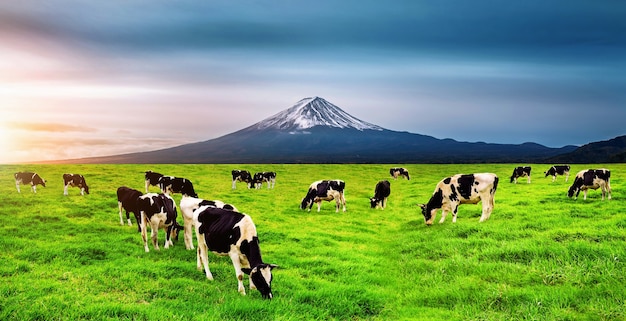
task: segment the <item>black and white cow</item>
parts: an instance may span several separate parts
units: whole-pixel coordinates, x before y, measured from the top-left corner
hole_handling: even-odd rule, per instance
[[[408,170],[406,168],[402,168],[396,167],[390,169],[390,174],[394,179],[395,180],[400,176],[404,177],[408,180],[410,180],[410,178]]]
[[[198,196],[194,189],[193,185],[191,181],[185,178],[170,176],[162,176],[159,180],[159,186],[162,193],[168,194],[175,193],[179,193],[185,196],[198,197]]]
[[[145,174],[145,193],[149,193],[149,186],[159,186],[159,180],[165,175],[156,172],[150,171],[146,171]]]
[[[81,195],[88,194],[89,194],[89,188],[87,184],[83,175],[79,174],[75,174],[65,173],[64,175],[63,173],[64,187],[64,195],[68,196],[68,187],[76,187],[80,188],[80,191]]]
[[[510,180],[511,183],[517,183],[517,179],[521,177],[527,177],[527,184],[531,183],[531,167],[529,166],[519,166],[514,169],[511,177]]]
[[[376,208],[380,207],[383,209],[386,207],[387,199],[390,194],[390,182],[387,180],[381,180],[376,184],[375,189],[375,193],[374,197],[370,198],[371,208],[375,209]]]
[[[605,200],[605,194],[607,195],[609,200],[611,200],[610,174],[610,170],[606,169],[586,169],[588,170],[583,170],[577,173],[573,183],[568,192],[568,197],[572,198],[575,194],[575,200],[582,189],[584,196],[584,200],[586,200],[588,189],[596,189],[600,188],[602,192],[602,200]]]
[[[177,239],[179,230],[182,228],[176,221],[177,215],[177,211],[175,202],[173,198],[167,194],[146,193],[138,198],[138,207],[141,216],[140,220],[142,239],[144,243],[145,252],[149,252],[147,241],[147,226],[150,225],[152,242],[155,249],[159,251],[158,240],[158,229],[161,228],[165,230],[166,234],[166,238],[164,246],[166,249],[173,245],[173,239]]]
[[[478,173],[476,174],[459,174],[445,178],[438,183],[432,196],[427,204],[420,204],[425,221],[427,225],[431,225],[435,218],[438,209],[442,209],[442,216],[439,223],[443,223],[448,212],[452,211],[454,224],[456,221],[459,204],[475,204],[482,201],[482,213],[479,223],[487,220],[490,216],[495,204],[494,198],[499,179],[494,173]]]
[[[565,177],[565,182],[567,182],[569,178],[570,172],[570,166],[568,165],[556,165],[551,167],[548,171],[544,172],[545,176],[545,177],[552,176],[552,182],[556,181],[556,176],[559,175],[564,175]]]
[[[180,207],[182,214],[184,222],[184,238],[186,249],[189,250],[194,249],[193,241],[192,232],[194,228],[193,213],[197,209],[202,206],[210,206],[229,210],[238,211],[237,208],[230,204],[227,204],[221,201],[217,200],[205,200],[198,198],[187,196],[182,196],[180,203]]]
[[[136,219],[138,230],[138,232],[141,232],[141,221],[140,212],[138,204],[139,197],[143,195],[140,191],[124,186],[122,186],[117,189],[117,195],[118,205],[120,220],[120,224],[124,226],[122,211],[124,208],[126,215],[127,221],[129,226],[132,226],[132,223],[130,219],[129,213],[133,213]]]
[[[232,173],[232,189],[236,189],[236,182],[245,182],[250,190],[253,184],[253,179],[249,171],[245,170],[232,170],[231,175]]]
[[[47,182],[36,173],[30,172],[18,172],[14,174],[15,182],[18,193],[21,193],[20,189],[20,185],[31,185],[31,189],[33,193],[36,193],[36,186],[39,185],[46,186],[44,182]]]
[[[318,204],[318,213],[320,210],[322,201],[331,201],[334,199],[336,202],[336,212],[339,212],[340,205],[343,205],[343,212],[346,212],[346,203],[344,194],[345,186],[345,182],[341,180],[321,180],[312,183],[310,186],[306,195],[302,200],[300,208],[303,210],[308,208],[309,212],[314,202]]]
[[[267,181],[267,185],[268,189],[273,188],[275,184],[276,178],[276,172],[258,172],[254,174],[253,179],[254,188],[259,189],[261,188],[263,183]]]
[[[202,206],[193,213],[196,236],[198,241],[197,260],[198,271],[204,269],[207,279],[214,280],[208,265],[208,251],[223,256],[228,255],[233,263],[238,283],[238,290],[242,295],[246,294],[243,282],[243,274],[249,274],[249,285],[251,289],[257,289],[265,299],[273,299],[271,284],[273,276],[271,271],[276,265],[263,263],[256,228],[250,216],[246,214],[210,206]]]

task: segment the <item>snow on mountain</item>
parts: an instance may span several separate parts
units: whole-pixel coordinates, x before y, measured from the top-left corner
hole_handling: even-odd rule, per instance
[[[342,109],[320,97],[309,97],[301,100],[291,107],[275,115],[261,121],[251,127],[258,129],[277,129],[285,131],[298,132],[317,126],[323,126],[341,128],[350,128],[360,130],[376,130],[381,131],[383,128],[358,119],[345,112]]]

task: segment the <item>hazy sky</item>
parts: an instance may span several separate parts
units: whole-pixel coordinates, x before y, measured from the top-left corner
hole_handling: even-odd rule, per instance
[[[360,119],[390,129],[465,141],[516,144],[531,141],[553,147],[603,140],[626,134],[626,0],[431,1],[427,0],[387,1],[251,1],[111,0],[105,1],[23,0],[0,2],[0,163],[97,156],[158,149],[212,139],[248,126],[288,108],[304,97],[320,96]]]

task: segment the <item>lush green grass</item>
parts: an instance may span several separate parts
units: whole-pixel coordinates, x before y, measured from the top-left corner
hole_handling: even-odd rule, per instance
[[[310,319],[361,320],[366,319],[385,320],[408,319],[431,320],[622,320],[626,318],[626,214],[624,164],[572,165],[572,173],[591,167],[612,169],[613,200],[601,202],[599,191],[590,191],[587,201],[566,198],[568,186],[560,176],[554,184],[541,173],[550,166],[534,164],[532,184],[522,179],[516,185],[508,182],[514,164],[406,165],[413,179],[393,181],[388,176],[389,165],[10,165],[0,166],[0,298],[0,320],[303,320]],[[224,200],[251,215],[257,225],[264,261],[281,266],[274,270],[274,301],[263,300],[258,292],[249,290],[247,297],[237,293],[233,267],[228,257],[208,257],[215,280],[210,282],[196,267],[195,251],[186,251],[181,237],[173,248],[145,253],[136,227],[120,226],[115,189],[123,184],[143,191],[143,172],[147,170],[190,178],[201,198]],[[452,224],[450,215],[445,223],[426,226],[416,204],[426,202],[440,178],[458,173],[495,172],[501,178],[491,219],[479,225],[480,205],[461,205],[457,224]],[[321,213],[300,211],[299,203],[311,181],[329,178],[346,180],[347,213],[334,213],[334,203],[323,203]],[[275,190],[247,190],[241,182],[231,191],[230,170],[238,167],[254,171],[272,170],[278,173]],[[33,195],[26,185],[18,195],[12,176],[15,171],[36,170],[49,184]],[[387,210],[370,210],[368,198],[379,179],[390,179],[392,192]],[[82,197],[75,187],[64,197],[61,174],[65,172],[82,173],[86,178],[92,194]],[[160,232],[161,245],[165,236]]]

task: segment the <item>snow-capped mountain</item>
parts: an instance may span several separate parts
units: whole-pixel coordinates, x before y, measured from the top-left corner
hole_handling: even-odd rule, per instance
[[[338,107],[320,97],[309,97],[301,100],[291,107],[271,117],[265,119],[253,125],[220,137],[205,141],[159,150],[129,154],[59,161],[56,163],[147,163],[151,164],[164,163],[176,164],[183,163],[195,164],[206,163],[256,164],[269,163],[378,163],[382,164],[399,163],[459,163],[492,162],[496,163],[511,162],[526,163],[539,162],[553,156],[573,151],[576,147],[551,148],[531,143],[516,145],[460,142],[452,139],[439,139],[425,135],[389,130],[355,118]]]
[[[258,130],[271,129],[294,132],[303,131],[317,126],[321,126],[345,129],[350,128],[360,130],[383,130],[383,128],[373,124],[358,119],[347,113],[337,106],[319,97],[309,97],[301,100],[291,107],[270,117],[250,127]]]

